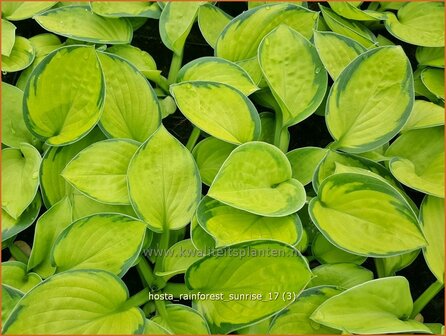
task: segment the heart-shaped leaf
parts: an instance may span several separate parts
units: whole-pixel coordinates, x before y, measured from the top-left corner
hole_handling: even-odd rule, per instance
[[[416,259],[420,252],[420,250],[416,250],[411,252],[399,255],[383,258],[375,258],[374,261],[379,277],[394,276],[399,271],[403,269],[408,266]]]
[[[263,74],[273,95],[280,107],[282,122],[282,126],[287,127],[293,125],[309,117],[317,108],[323,100],[327,87],[327,73],[319,57],[315,48],[304,36],[285,25],[281,25],[265,37],[259,45],[258,54],[259,63]],[[295,78],[299,78],[298,82]]]
[[[311,269],[315,277],[311,281],[308,287],[315,287],[328,285],[346,289],[350,288],[373,279],[373,272],[361,266],[351,263],[337,263],[333,264],[324,264]]]
[[[157,3],[148,2],[128,1],[118,2],[103,1],[99,2],[91,2],[90,4],[92,11],[99,15],[107,17],[137,17],[157,19],[160,17],[161,10]]]
[[[311,315],[311,319],[326,326],[343,330],[348,333],[367,334],[408,333],[418,332],[423,333],[430,333],[429,329],[421,323],[417,321],[409,319],[413,306],[408,280],[399,276],[372,280],[347,290],[342,293],[331,298],[326,301]],[[372,313],[374,318],[370,319]]]
[[[444,93],[445,89],[444,78],[445,72],[444,74],[444,69],[425,68],[421,73],[421,79],[426,88],[436,97],[440,99],[440,98],[444,100],[445,95]]]
[[[100,202],[111,204],[130,204],[127,183],[127,170],[130,161],[139,146],[138,142],[122,139],[112,139],[95,143],[84,149],[73,158],[65,168],[61,174],[67,181],[77,189],[86,195]]]
[[[186,148],[162,126],[138,149],[130,163],[128,170],[128,182],[130,199],[135,211],[149,226],[154,232],[160,232],[171,229],[175,230],[186,226],[190,221],[201,197],[201,182],[198,170],[192,155]]]
[[[322,159],[324,158],[328,151],[328,149],[321,148],[317,147],[303,147],[291,151],[286,154],[287,157],[290,162],[292,170],[292,176],[304,185],[306,185],[311,182],[317,167]]]
[[[368,175],[357,173],[343,173],[330,176],[323,181],[319,188],[318,197],[312,199],[309,205],[309,212],[312,219],[315,224],[328,240],[340,248],[357,255],[383,257],[396,255],[418,249],[426,245],[426,242],[413,209],[400,193],[383,179]],[[354,238],[367,235],[368,240],[359,240]]]
[[[304,188],[300,182],[292,178],[292,173],[290,164],[284,153],[274,146],[263,142],[250,142],[237,147],[230,155],[224,163],[209,189],[208,196],[228,205],[257,215],[275,217],[287,216],[297,211],[304,205],[306,197]]]
[[[165,315],[163,316],[158,315],[152,318],[153,321],[173,334],[196,334],[200,335],[209,334],[209,329],[206,322],[200,314],[195,310],[187,306],[176,304],[167,304],[165,308]]]
[[[78,46],[71,46],[59,49],[47,56],[36,68],[31,75],[24,93],[24,118],[31,132],[42,138],[46,139],[47,144],[56,146],[69,144],[78,140],[87,134],[99,120],[102,110],[105,92],[104,79],[94,47]],[[49,96],[53,97],[50,101],[45,98]],[[76,77],[76,81],[71,80]]]
[[[9,261],[1,263],[2,273],[2,283],[20,291],[24,294],[41,282],[42,280],[39,275],[33,272],[27,273],[27,267],[24,263],[16,261]]]
[[[203,314],[209,325],[212,333],[224,334],[263,319],[274,314],[290,304],[310,280],[311,273],[305,260],[298,251],[286,244],[269,241],[259,241],[239,244],[215,251],[214,255],[204,257],[190,266],[186,273],[186,285],[195,293],[214,295],[214,299],[209,298],[194,300],[198,311]],[[275,300],[271,297],[275,292],[280,299]],[[220,295],[217,300],[215,295]]]
[[[206,196],[202,200],[197,210],[197,218],[200,225],[210,234],[215,238],[217,247],[254,240],[275,240],[294,245],[300,240],[302,233],[302,225],[299,218],[295,213],[284,217],[264,217],[231,207],[211,198]]]
[[[362,54],[352,61],[336,80],[332,87],[327,100],[326,120],[329,131],[336,141],[334,146],[353,153],[361,153],[378,147],[389,141],[401,130],[408,118],[412,109],[414,97],[412,73],[409,61],[401,47],[388,46],[373,49]]]
[[[189,82],[184,82],[170,86],[170,91],[182,113],[195,125],[205,132],[221,140],[236,144],[239,144],[257,139],[260,133],[260,120],[256,109],[252,102],[240,91],[226,84],[204,81],[193,81]]]
[[[3,56],[2,61],[1,68],[3,72],[16,72],[24,69],[28,67],[33,61],[35,57],[35,51],[32,45],[29,40],[25,38],[20,36],[16,36],[14,41],[14,45],[11,51],[9,56]]]
[[[31,2],[23,1],[9,1],[2,4],[2,16],[7,19],[13,21],[17,20],[22,20],[27,19],[32,17],[36,14],[40,12],[45,11],[53,6],[58,2],[54,1],[35,1]]]
[[[12,50],[15,42],[15,36],[16,26],[8,21],[3,19],[1,21],[1,38],[2,42],[1,49],[1,54],[4,56],[10,56]]]
[[[199,8],[198,15],[198,22],[200,30],[207,43],[213,48],[215,48],[216,43],[221,33],[224,29],[227,24],[231,21],[232,17],[217,7],[211,4],[205,4]]]
[[[445,121],[444,109],[440,106],[433,103],[422,100],[415,100],[414,106],[409,118],[407,122],[403,127],[402,131],[406,131],[414,129],[418,129],[444,125]]]
[[[120,276],[123,276],[136,260],[141,250],[146,231],[146,227],[144,223],[133,218],[119,214],[99,214],[88,217],[85,217],[76,221],[64,229],[55,242],[51,252],[52,256],[52,263],[56,268],[56,272],[60,273],[67,270],[82,269],[98,269],[108,271]]]
[[[109,272],[94,270],[77,270],[54,275],[46,281],[37,286],[23,297],[14,309],[3,327],[3,334],[112,334],[134,334],[141,333],[144,327],[144,314],[140,309],[124,305],[128,297],[128,291],[124,283],[118,278]]]

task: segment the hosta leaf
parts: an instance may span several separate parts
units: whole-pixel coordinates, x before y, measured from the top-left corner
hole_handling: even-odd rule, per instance
[[[396,135],[406,122],[412,109],[414,97],[412,73],[409,61],[401,47],[388,46],[373,49],[362,54],[347,66],[332,86],[327,102],[326,120],[329,131],[336,141],[334,146],[341,148],[345,151],[356,153],[364,152],[380,146],[387,142]]]
[[[107,17],[144,17],[148,18],[159,19],[161,11],[157,3],[153,2],[124,1],[116,2],[102,1],[100,2],[91,2],[90,4],[92,11],[99,15]]]
[[[229,85],[220,83],[204,81],[193,81],[172,85],[170,87],[170,91],[182,113],[194,124],[203,131],[221,140],[236,144],[239,144],[257,139],[260,133],[260,120],[256,108],[252,103],[243,93]]]
[[[421,79],[423,83],[430,92],[438,98],[444,99],[444,93],[445,89],[444,80],[444,69],[440,69],[426,68],[421,73]]]
[[[444,127],[433,127],[429,128],[408,131],[401,135],[387,150],[386,155],[390,157],[394,157],[390,162],[389,166],[392,173],[401,183],[419,191],[439,197],[444,197]]]
[[[445,59],[445,52],[444,47],[418,47],[416,50],[416,59],[419,65],[427,66],[438,67],[444,68]]]
[[[216,243],[213,237],[202,228],[199,224],[195,215],[191,220],[190,231],[191,240],[193,244],[197,249],[202,250],[206,252],[213,250],[215,247]]]
[[[171,334],[169,331],[155,322],[151,320],[146,319],[144,329],[142,334],[147,335],[158,335]]]
[[[258,47],[263,38],[270,32],[281,24],[287,25],[291,28],[302,34],[305,38],[310,39],[313,34],[313,26],[319,14],[294,4],[285,3],[283,4],[269,4],[251,9],[244,12],[232,20],[224,29],[217,41],[215,49],[215,55],[232,61],[240,61],[249,59],[256,56]]]
[[[2,150],[2,209],[6,211],[13,219],[18,219],[19,217],[31,203],[36,195],[39,184],[39,171],[41,160],[40,153],[32,146],[23,142],[18,149],[8,148]]]
[[[10,56],[12,50],[15,42],[15,34],[16,26],[8,21],[3,19],[1,21],[1,38],[2,42],[1,49],[1,54],[4,56]]]
[[[279,313],[273,320],[269,329],[269,334],[319,334],[341,334],[341,331],[316,323],[310,319],[311,314],[324,302],[328,299],[340,293],[341,291],[333,287],[324,286],[326,287],[311,288],[303,291],[296,301],[284,310]]]
[[[120,138],[127,138],[142,142],[146,140],[159,126],[161,118],[159,105],[155,93],[146,79],[130,64],[122,58],[110,54],[98,53],[99,59],[101,63],[105,78],[106,93],[104,109],[99,125],[109,137]]]
[[[311,316],[311,319],[326,326],[341,329],[348,333],[372,334],[393,333],[411,333],[413,332],[430,333],[429,329],[419,322],[414,320],[409,319],[413,306],[408,280],[398,276],[372,280],[347,290],[340,294],[333,297],[322,303]],[[374,316],[373,320],[369,319],[372,314]]]
[[[69,144],[78,140],[87,134],[95,125],[98,121],[102,112],[105,92],[104,81],[94,47],[73,46],[59,49],[49,55],[39,64],[30,77],[24,93],[24,117],[28,127],[34,134],[46,139],[47,144],[56,146]],[[45,98],[49,96],[53,97],[50,101]],[[71,80],[76,77],[76,81]]]
[[[173,334],[198,334],[200,335],[209,334],[209,329],[206,322],[200,314],[195,310],[187,306],[176,304],[167,304],[165,310],[165,316],[158,315],[152,318],[152,321],[158,324],[162,327],[166,329]]]
[[[128,296],[128,290],[120,279],[108,272],[96,270],[78,270],[66,272],[53,276],[26,294],[12,312],[3,329],[4,334],[112,334],[126,334],[141,333],[144,326],[144,314],[139,308],[124,306]]]
[[[397,16],[391,12],[387,12],[387,19],[385,22],[386,29],[394,36],[400,40],[412,44],[429,47],[444,47],[444,4],[440,2],[407,2],[398,11]]]
[[[40,178],[43,200],[46,207],[49,208],[67,195],[71,194],[73,188],[66,182],[60,174],[73,157],[77,155],[80,151],[97,141],[103,140],[106,137],[96,128],[80,140],[72,144],[61,147],[51,147],[44,153],[40,171]]]
[[[121,44],[130,43],[133,34],[133,30],[129,21],[124,18],[108,18],[100,16],[92,12],[89,5],[83,6],[70,6],[62,7],[50,10],[35,16],[34,19],[45,29],[56,34],[82,41],[95,43],[110,44]]]
[[[329,4],[333,11],[339,15],[351,20],[364,21],[368,21],[383,20],[386,18],[386,14],[379,12],[371,10],[362,10],[356,6],[353,2],[342,2],[330,1]]]
[[[373,47],[376,43],[376,38],[372,32],[365,26],[360,23],[353,21],[348,20],[338,15],[332,10],[330,8],[319,5],[321,11],[324,19],[329,28],[334,32],[343,35],[352,39],[360,43],[363,47],[368,48]]]
[[[123,276],[136,260],[142,247],[146,230],[146,227],[144,223],[133,218],[119,214],[104,214],[104,213],[82,218],[69,225],[58,237],[51,252],[52,256],[52,263],[56,268],[57,273],[75,269],[98,269],[108,271],[120,276]]]
[[[12,217],[2,208],[1,221],[2,238],[2,242],[10,238],[29,227],[35,220],[38,217],[42,202],[41,197],[38,192],[30,205],[26,208],[19,218],[15,219]]]
[[[2,324],[3,326],[10,315],[10,314],[16,305],[23,296],[24,294],[20,291],[6,285],[2,284],[2,293],[1,291],[2,297],[2,306],[1,310]]]
[[[159,30],[161,38],[165,46],[171,50],[176,54],[182,54],[184,45],[187,37],[197,16],[198,9],[205,2],[197,1],[194,2],[190,1],[184,1],[180,2],[168,2],[163,9],[159,21]]]
[[[269,1],[248,1],[248,9],[250,9],[267,4],[271,4],[271,2]],[[300,1],[293,1],[293,4],[298,5],[303,7],[307,7],[305,2]],[[287,3],[285,2],[277,1],[277,3]]]
[[[275,120],[275,116],[273,113],[269,112],[262,112],[258,115],[260,116],[261,126],[261,132],[259,137],[259,141],[262,141],[267,143],[274,144],[274,140]],[[289,136],[289,131],[288,134]]]
[[[311,281],[308,287],[314,287],[326,285],[335,286],[339,288],[347,289],[368,281],[373,280],[373,272],[365,268],[352,263],[338,263],[334,264],[326,264],[318,266],[312,269],[312,271],[315,277]]]
[[[445,229],[444,224],[444,199],[426,195],[421,206],[420,219],[423,225],[423,228],[428,244],[423,250],[425,259],[431,271],[440,282],[444,284],[444,266],[445,254],[444,250],[445,242],[445,237],[444,233]]]
[[[302,225],[299,218],[295,213],[284,217],[264,217],[231,207],[211,198],[206,196],[202,200],[197,210],[197,218],[200,225],[210,234],[215,238],[217,247],[254,240],[275,240],[294,245],[300,240],[302,233]]]
[[[208,322],[212,333],[223,334],[263,319],[279,311],[291,303],[294,298],[282,299],[286,293],[300,293],[310,279],[311,273],[306,262],[299,252],[290,246],[282,243],[269,241],[259,241],[234,245],[221,250],[215,255],[206,256],[190,266],[186,273],[186,285],[194,292],[200,292],[206,294],[223,294],[222,300],[198,300],[194,301],[198,310]],[[247,288],[250,294],[260,295],[261,299],[247,300],[234,295],[247,294]],[[269,292],[278,292],[281,299],[277,300],[270,300]],[[234,296],[231,301],[231,294]]]
[[[291,166],[284,153],[274,146],[263,142],[250,142],[237,147],[230,155],[224,163],[209,189],[208,196],[233,207],[263,216],[279,217],[289,215],[300,209],[305,204],[305,190],[300,182],[292,178]]]
[[[130,160],[140,145],[136,142],[123,139],[112,139],[94,143],[83,150],[74,157],[65,168],[61,174],[71,185],[86,195],[100,202],[112,204],[130,204],[127,186],[127,171]]]
[[[27,267],[28,270],[32,270],[44,278],[51,276],[55,271],[55,267],[51,265],[51,250],[57,237],[66,227],[72,223],[72,207],[68,198],[64,198],[47,211],[38,219],[35,230],[33,245]]]
[[[444,108],[433,103],[422,100],[416,100],[409,118],[407,122],[403,127],[402,131],[406,131],[414,129],[418,129],[444,125],[445,119]]]
[[[202,57],[188,63],[179,71],[177,78],[177,82],[190,81],[208,81],[226,84],[237,89],[247,96],[254,92],[258,89],[246,71],[236,64],[221,58],[215,57]]]
[[[20,36],[15,37],[14,45],[11,51],[9,56],[2,56],[2,61],[1,68],[3,72],[16,72],[24,69],[28,67],[33,61],[35,57],[35,53],[34,49],[29,40],[25,38]]]
[[[319,188],[318,196],[309,203],[309,211],[312,219],[315,224],[328,240],[340,248],[358,255],[382,257],[401,254],[425,246],[426,242],[419,225],[418,221],[412,208],[402,195],[393,187],[383,180],[372,176],[356,173],[343,173],[330,176],[323,181]],[[352,237],[361,237],[367,234],[368,240],[359,240]]]
[[[200,7],[198,11],[198,22],[200,30],[207,43],[213,48],[215,48],[216,43],[221,33],[227,24],[231,21],[232,17],[217,7],[211,4],[205,4]]]
[[[327,88],[327,74],[314,46],[302,35],[288,27],[284,25],[280,25],[263,39],[259,46],[259,63],[265,78],[274,96],[280,107],[282,122],[284,127],[293,125],[305,119],[313,113],[322,101]],[[298,82],[295,78],[299,78]]]
[[[355,59],[358,56],[367,50],[367,49],[357,42],[349,37],[332,32],[322,32],[316,31],[314,34],[314,43],[320,58],[324,66],[334,81],[336,80],[349,63]]]
[[[393,276],[399,271],[410,265],[417,257],[419,254],[420,250],[416,250],[411,252],[399,255],[383,258],[375,258],[374,262],[378,273],[379,277]]]
[[[203,183],[210,186],[211,184],[224,162],[230,154],[236,147],[235,145],[225,142],[213,137],[207,137],[195,146],[193,152],[192,152],[200,173],[201,178]]]
[[[159,129],[138,149],[129,166],[128,173],[128,181],[130,198],[135,211],[149,226],[153,230],[157,232],[180,229],[189,223],[201,197],[201,180],[193,157],[189,151],[161,125]]]
[[[319,263],[324,264],[351,263],[359,265],[365,262],[366,257],[353,254],[346,251],[337,247],[330,242],[324,235],[318,232],[315,236],[311,245],[312,254]]]
[[[292,170],[292,177],[302,183],[302,185],[306,185],[311,182],[317,167],[322,159],[324,158],[328,151],[328,149],[316,147],[303,147],[291,151],[286,154],[287,157],[290,162]]]
[[[2,16],[7,19],[12,21],[21,20],[27,19],[32,17],[36,14],[45,10],[49,9],[57,3],[56,1],[35,1],[31,2],[23,1],[6,1],[2,3]]]
[[[39,275],[33,272],[27,273],[27,267],[24,263],[16,261],[9,261],[1,263],[2,273],[2,283],[20,291],[24,293],[28,292],[31,289],[42,281]]]

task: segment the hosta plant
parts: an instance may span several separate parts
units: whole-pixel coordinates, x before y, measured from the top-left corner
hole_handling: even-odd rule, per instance
[[[442,333],[444,267],[444,3],[440,2],[190,2],[32,2],[2,1],[2,73],[2,334],[335,334]]]

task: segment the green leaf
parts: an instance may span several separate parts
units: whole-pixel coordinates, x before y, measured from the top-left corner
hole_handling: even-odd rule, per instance
[[[422,100],[415,100],[415,102],[412,111],[408,120],[401,131],[406,131],[414,129],[418,129],[444,125],[445,121],[444,108],[433,103]]]
[[[306,185],[311,182],[314,174],[318,165],[328,152],[328,149],[316,147],[303,147],[296,149],[289,152],[286,155],[291,165],[292,173],[292,177],[302,183],[302,185]]]
[[[91,1],[90,5],[93,12],[99,15],[107,17],[139,17],[157,19],[160,17],[161,12],[160,8],[157,3],[153,2],[118,1],[120,2],[112,1],[114,2],[107,1],[95,2]]]
[[[2,293],[1,291],[2,299],[2,306],[1,310],[2,324],[3,326],[10,315],[10,314],[19,301],[23,296],[22,292],[6,285],[2,284]]]
[[[221,33],[224,29],[227,24],[231,21],[232,17],[217,7],[211,4],[207,4],[200,6],[198,12],[198,20],[199,28],[204,38],[209,45],[213,48],[215,48],[216,43]]]
[[[161,39],[165,46],[176,54],[182,54],[186,39],[195,21],[200,6],[206,2],[199,1],[195,2],[187,1],[182,2],[168,2],[163,9],[159,21],[159,31]]]
[[[291,126],[307,118],[315,111],[322,101],[327,88],[327,74],[314,46],[301,34],[284,25],[280,25],[265,37],[260,44],[258,51],[259,63],[263,74],[273,95],[280,107],[283,127]],[[298,82],[295,78],[299,78]]]
[[[101,117],[99,125],[109,137],[120,138],[127,138],[142,142],[155,132],[160,124],[161,117],[159,104],[155,93],[149,83],[139,71],[129,63],[123,59],[114,55],[103,53],[98,53],[99,59],[101,63],[105,78],[106,92],[104,107],[104,111]]]
[[[39,184],[39,171],[41,160],[40,153],[31,145],[24,143],[17,149],[9,148],[2,150],[2,209],[6,211],[13,219],[18,219],[19,217],[32,202],[37,192]]]
[[[2,242],[14,236],[29,227],[36,219],[38,217],[42,202],[41,197],[38,192],[30,205],[25,210],[20,216],[19,218],[15,219],[12,217],[2,208],[1,221],[2,238]]]
[[[28,67],[33,61],[35,57],[35,53],[34,49],[29,40],[25,38],[20,36],[15,37],[14,45],[9,56],[2,56],[2,62],[1,67],[3,72],[16,72],[24,69]]]
[[[128,290],[120,279],[108,272],[95,270],[79,271],[66,272],[53,276],[33,289],[22,298],[11,314],[3,328],[3,334],[112,334],[128,334],[141,333],[144,327],[144,314],[140,309],[124,305],[128,297]]]
[[[324,302],[328,299],[340,293],[340,290],[335,288],[326,286],[327,287],[321,287],[308,289],[302,292],[295,302],[286,309],[280,312],[273,320],[269,329],[269,334],[319,334],[341,334],[341,331],[316,323],[310,319],[311,314]]]
[[[1,54],[4,56],[10,56],[11,53],[15,42],[15,34],[16,26],[8,21],[3,19],[1,21],[1,38],[2,42],[1,49]]]
[[[383,257],[401,254],[426,246],[426,242],[413,209],[401,194],[393,187],[382,179],[373,176],[356,173],[342,173],[330,176],[323,181],[319,188],[318,197],[312,199],[309,205],[309,212],[312,219],[315,224],[328,240],[340,248],[352,253],[365,256]],[[359,240],[355,238],[367,235],[367,240]]]
[[[129,163],[134,154],[139,147],[138,143],[124,139],[112,139],[94,143],[80,152],[70,161],[61,174],[70,184],[87,196],[92,198],[100,202],[111,204],[130,204],[127,186],[127,171]]]
[[[197,218],[200,225],[211,235],[215,238],[217,247],[255,240],[273,240],[283,242],[292,245],[296,244],[300,240],[302,233],[302,225],[299,218],[295,213],[284,217],[264,217],[231,207],[211,198],[207,196],[202,199],[197,210]]]
[[[215,48],[215,55],[232,61],[241,61],[256,57],[259,44],[265,36],[281,24],[287,25],[291,28],[302,34],[305,38],[310,39],[313,34],[313,27],[319,14],[297,5],[288,3],[282,4],[269,4],[257,7],[244,12],[232,20],[224,29],[217,41]]]
[[[105,44],[123,44],[128,43],[132,40],[133,30],[129,21],[124,18],[107,18],[93,13],[88,5],[82,6],[70,6],[62,7],[50,10],[35,16],[34,19],[45,29],[56,34],[81,41]]]
[[[44,11],[50,8],[55,5],[58,1],[34,1],[30,2],[26,1],[6,1],[2,3],[2,17],[9,20],[14,21],[22,20],[27,19],[32,17],[36,14],[40,12]]]
[[[387,18],[385,25],[387,31],[400,40],[415,45],[430,47],[444,47],[444,4],[440,2],[410,2],[403,5],[398,11],[397,16],[390,12],[386,12]]]
[[[96,269],[108,271],[122,277],[137,259],[142,248],[146,230],[146,225],[142,222],[133,218],[119,214],[97,214],[77,220],[66,228],[60,234],[55,242],[51,252],[52,256],[52,263],[56,268],[57,273],[63,272],[67,270],[82,269]]]
[[[262,112],[260,113],[259,113],[261,124],[261,132],[259,137],[259,141],[262,141],[270,144],[274,144],[275,119],[275,114],[274,114],[270,112]],[[289,136],[289,132],[287,130],[288,134]]]
[[[66,227],[72,223],[72,207],[68,198],[64,198],[49,209],[39,218],[36,224],[34,239],[30,256],[27,267],[27,270],[33,270],[45,279],[55,273],[55,267],[51,265],[51,250],[57,237]]]
[[[403,134],[395,141],[391,145],[386,152],[386,156],[393,157],[389,163],[390,169],[395,178],[403,184],[413,189],[439,197],[444,197],[444,127],[433,127],[429,128],[408,131]]]
[[[27,267],[24,263],[16,261],[9,261],[1,263],[2,273],[2,284],[7,285],[23,293],[27,292],[41,282],[42,280],[39,275],[33,272],[27,273]]]
[[[162,260],[162,265],[160,271],[155,272],[157,276],[164,276],[167,280],[175,275],[185,273],[188,267],[203,256],[205,253],[195,248],[190,238],[185,240],[182,240],[176,243],[167,250],[165,255]]]
[[[351,263],[355,264],[360,265],[366,261],[366,257],[353,254],[346,251],[337,247],[330,242],[324,235],[318,232],[315,236],[311,245],[311,250],[312,254],[319,263],[324,264]]]
[[[410,333],[414,332],[427,333],[431,331],[421,323],[414,320],[409,319],[413,306],[408,280],[399,276],[372,280],[347,290],[342,293],[331,298],[326,301],[311,315],[311,319],[326,326],[343,330],[347,333],[372,334],[399,333]],[[373,315],[373,319],[369,318]]]
[[[319,5],[321,11],[324,19],[329,28],[334,32],[352,39],[361,44],[363,47],[368,48],[375,46],[376,42],[376,38],[372,32],[368,28],[362,24],[358,22],[348,20],[338,15],[332,10],[329,8]]]
[[[165,308],[165,316],[158,315],[152,318],[152,321],[158,324],[162,327],[166,329],[173,334],[195,334],[200,335],[209,334],[209,329],[206,322],[200,314],[195,310],[187,306],[176,304],[167,304]]]
[[[342,2],[330,1],[329,4],[332,10],[342,17],[352,20],[363,21],[368,21],[385,20],[387,14],[371,10],[362,10],[353,2]]]
[[[63,178],[60,174],[73,157],[77,155],[82,150],[97,141],[103,140],[105,137],[99,129],[95,128],[93,130],[80,140],[72,144],[61,147],[49,147],[43,157],[40,172],[40,178],[43,200],[46,207],[49,208],[67,195],[70,195],[73,189]]]
[[[213,137],[207,137],[195,146],[192,153],[193,155],[199,170],[202,182],[210,187],[211,184],[224,162],[230,154],[236,147],[235,145],[225,142]]]
[[[144,220],[153,231],[160,232],[167,230],[177,230],[187,225],[190,221],[201,197],[201,182],[198,170],[192,155],[186,148],[162,126],[138,149],[130,163],[128,171],[128,181],[130,200],[138,216]]]
[[[226,84],[237,89],[247,96],[254,92],[258,89],[246,71],[235,63],[216,57],[203,57],[193,60],[182,67],[177,76],[177,82],[190,81],[208,81]]]
[[[144,329],[142,333],[144,335],[158,335],[171,334],[169,331],[155,322],[151,320],[146,319]]]
[[[191,221],[190,229],[190,233],[192,244],[198,249],[206,252],[214,249],[216,244],[214,238],[203,229],[199,224],[197,220],[197,216],[195,214]]]
[[[430,92],[438,98],[444,99],[445,95],[444,93],[445,89],[444,80],[444,69],[425,68],[421,73],[421,79],[423,83]]]
[[[260,120],[256,108],[252,103],[243,93],[229,85],[220,83],[205,81],[192,81],[190,82],[184,82],[170,86],[170,91],[182,113],[196,126],[205,132],[221,140],[236,144],[239,144],[257,139],[260,133]]]
[[[274,146],[263,142],[250,142],[237,147],[230,155],[224,163],[209,189],[208,196],[233,207],[263,216],[276,217],[287,216],[299,210],[304,205],[306,197],[304,188],[300,182],[292,178],[292,173],[290,164],[284,153]]]
[[[195,293],[221,295],[221,299],[210,299],[194,300],[198,311],[203,314],[209,325],[212,333],[224,334],[268,317],[272,315],[289,305],[305,286],[311,278],[311,273],[305,260],[298,251],[286,244],[272,241],[257,241],[233,245],[216,251],[214,255],[204,257],[190,266],[186,273],[186,285]],[[269,298],[269,292],[277,292],[280,297],[277,301]],[[256,295],[254,299],[242,299],[241,294],[251,294]]]
[[[379,277],[393,276],[399,271],[405,268],[411,264],[416,259],[419,254],[420,250],[416,250],[411,252],[403,254],[390,257],[382,258],[375,258],[375,265],[378,271]]]
[[[271,4],[271,2],[269,1],[248,1],[247,3],[248,5],[248,9],[250,9],[267,4]],[[293,1],[293,4],[298,5],[303,7],[307,7],[305,2],[300,1]],[[287,3],[285,2],[278,1],[274,3]]]
[[[315,31],[314,36],[314,43],[320,58],[324,66],[334,81],[337,79],[341,73],[347,66],[352,61],[358,56],[366,51],[367,49],[353,39],[349,38],[349,37],[332,32]]]
[[[308,287],[314,287],[326,285],[335,286],[339,288],[347,289],[368,281],[373,280],[373,272],[361,266],[351,263],[338,263],[334,264],[326,264],[318,266],[312,269],[312,271],[315,277],[311,281]]]
[[[440,283],[444,283],[444,267],[445,253],[444,249],[445,243],[445,237],[444,233],[445,229],[444,224],[444,216],[445,212],[444,207],[444,199],[431,196],[429,195],[425,197],[421,206],[420,214],[420,218],[428,244],[423,250],[425,260],[431,271]]]
[[[416,52],[416,59],[419,65],[426,66],[439,67],[444,68],[444,62],[445,64],[444,58],[445,52],[444,47],[417,47]]]
[[[25,122],[32,133],[46,140],[47,144],[54,146],[66,145],[75,142],[87,134],[97,123],[102,112],[105,92],[104,80],[94,47],[72,46],[58,49],[46,57],[36,68],[31,75],[24,93],[24,116]],[[71,80],[76,77],[76,81]],[[52,99],[48,100],[49,95]]]
[[[409,61],[401,47],[388,46],[373,49],[362,54],[347,66],[332,86],[327,102],[326,123],[331,134],[336,141],[334,146],[353,153],[361,153],[379,147],[394,137],[404,125],[408,118],[412,109],[414,97],[412,72]]]

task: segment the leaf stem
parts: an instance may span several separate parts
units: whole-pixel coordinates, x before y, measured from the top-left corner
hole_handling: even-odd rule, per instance
[[[192,293],[192,291],[188,289],[184,283],[167,283],[165,287],[163,289],[163,293],[170,294],[171,294],[175,297],[173,298],[180,298],[180,295],[183,295]]]
[[[194,148],[197,141],[200,135],[201,131],[198,127],[194,126],[194,127],[188,140],[186,146],[187,149],[192,152],[193,148]]]
[[[183,48],[180,53],[173,53],[172,59],[170,67],[167,81],[169,85],[173,83],[175,83],[177,75],[181,67],[183,59]]]
[[[18,246],[13,243],[8,246],[8,247],[12,257],[16,260],[23,263],[27,264],[29,259],[29,258]]]
[[[275,124],[274,141],[274,145],[280,149],[285,153],[288,151],[289,141],[288,137],[287,136],[287,127],[283,127],[282,123],[283,123],[282,117],[282,113],[278,107],[276,110],[275,108]]]
[[[381,258],[374,258],[374,262],[377,274],[379,278],[381,278],[389,276],[389,275],[386,274],[383,261]]]
[[[444,288],[444,284],[440,282],[437,280],[428,287],[418,298],[414,303],[413,309],[412,313],[410,317],[412,319],[416,317],[433,298]]]
[[[123,304],[122,309],[125,310],[135,307],[139,307],[150,301],[149,298],[149,287],[148,289],[147,287],[142,290],[136,294],[132,296]]]
[[[169,84],[168,79],[163,76],[160,75],[158,80],[154,82],[167,94],[169,94]]]
[[[147,285],[151,288],[153,287],[155,280],[155,276],[154,276],[152,268],[144,256],[140,256],[140,260],[136,266],[138,270],[142,276]]]
[[[154,300],[155,306],[156,307],[156,311],[159,315],[165,319],[167,316],[166,306],[164,301],[162,300]]]

